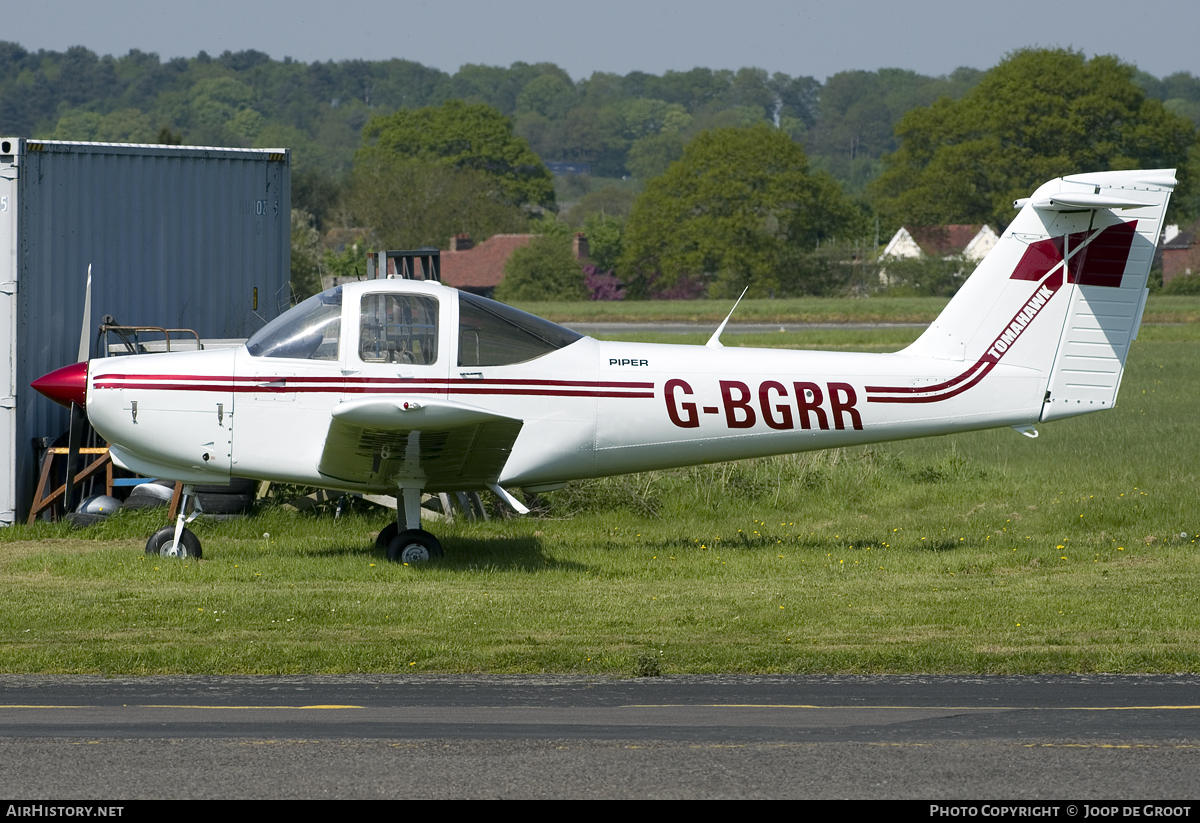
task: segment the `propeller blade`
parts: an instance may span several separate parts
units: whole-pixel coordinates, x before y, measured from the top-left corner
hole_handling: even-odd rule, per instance
[[[66,468],[67,474],[63,503],[63,513],[64,519],[73,509],[73,503],[75,476],[78,472],[79,456],[86,418],[84,409],[72,401],[70,409],[70,419],[67,464]]]
[[[77,362],[82,362],[90,359],[90,329],[92,273],[92,267],[89,263],[84,306],[82,328]]]
[[[78,470],[80,450],[87,418],[84,408],[73,400],[70,405],[70,418],[67,463],[66,469],[67,474],[64,492],[63,508],[64,518],[73,511],[75,476]],[[82,363],[90,360],[91,290],[92,286],[92,265],[89,264],[87,277],[81,334],[77,362]]]

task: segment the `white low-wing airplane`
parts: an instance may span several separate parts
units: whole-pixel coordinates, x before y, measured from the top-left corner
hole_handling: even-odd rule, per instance
[[[1053,180],[1016,205],[1020,211],[999,242],[932,325],[911,346],[895,354],[813,352],[721,347],[718,330],[707,347],[598,341],[509,307],[431,282],[389,279],[340,286],[315,296],[270,322],[240,349],[103,358],[68,366],[35,381],[34,388],[59,402],[81,404],[118,465],[145,475],[196,483],[220,483],[232,476],[398,495],[398,522],[379,535],[391,560],[410,562],[442,555],[441,545],[420,523],[421,492],[490,489],[519,511],[525,510],[503,487],[548,490],[576,479],[1006,426],[1036,437],[1036,423],[1112,408],[1147,297],[1147,279],[1174,180],[1173,170],[1085,173]],[[146,551],[177,556],[199,555],[199,542],[185,526],[184,504],[176,524],[153,536]]]

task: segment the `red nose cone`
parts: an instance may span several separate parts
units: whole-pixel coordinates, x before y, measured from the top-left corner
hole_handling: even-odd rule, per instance
[[[49,399],[64,406],[69,406],[73,402],[82,407],[85,406],[88,375],[88,361],[83,361],[56,370],[31,383],[31,387]]]

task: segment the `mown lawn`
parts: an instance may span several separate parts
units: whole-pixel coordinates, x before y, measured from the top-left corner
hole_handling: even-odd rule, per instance
[[[46,524],[0,531],[0,671],[105,673],[564,672],[629,675],[651,655],[665,672],[1200,672],[1200,581],[1198,496],[1200,327],[1149,326],[1134,345],[1117,409],[1041,427],[1036,441],[1008,429],[578,483],[552,495],[548,516],[430,525],[447,547],[447,559],[424,567],[393,566],[374,550],[373,537],[388,515],[365,510],[337,520],[272,510],[237,522],[197,524],[206,559],[177,562],[141,554],[161,515],[122,516],[84,532]],[[803,347],[899,349],[916,330],[772,334],[767,342]]]

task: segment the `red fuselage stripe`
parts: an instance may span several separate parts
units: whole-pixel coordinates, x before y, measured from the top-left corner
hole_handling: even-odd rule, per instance
[[[333,377],[274,375],[239,376],[217,376],[174,374],[111,374],[96,375],[95,380],[126,381],[190,381],[226,384],[239,383],[327,383],[340,385],[360,385],[367,384],[390,385],[415,385],[427,384],[451,386],[461,385],[552,386],[594,388],[651,389],[655,386],[650,382],[566,381],[560,380],[510,379],[407,378]]]
[[[969,382],[958,388],[940,395],[924,397],[905,396],[901,397],[867,397],[868,402],[883,403],[920,403],[937,402],[951,398],[971,388],[980,382],[992,369],[997,362],[988,362],[983,370]]]
[[[865,386],[867,392],[907,394],[926,394],[946,390],[967,379],[991,358],[981,358],[967,370],[955,377],[935,385],[924,387],[891,387]]]
[[[1063,285],[1062,266],[1061,261],[1048,275],[1045,280],[1038,283],[1033,293],[1003,328],[983,355],[971,367],[952,379],[931,387],[888,387],[870,386],[864,387],[868,393],[867,402],[882,403],[930,403],[949,399],[976,385],[998,364],[1012,344],[1036,318]],[[1005,343],[1002,349],[997,348],[1014,324],[1020,325],[1011,340]],[[910,395],[902,397],[886,397],[870,396],[871,393]],[[946,390],[973,375],[973,379],[956,389]],[[1018,323],[1024,314],[1025,324]],[[1032,309],[1032,315],[1026,314]]]
[[[333,393],[362,394],[367,393],[390,394],[470,394],[574,397],[654,398],[654,392],[574,389],[536,388],[468,387],[458,386],[443,388],[428,386],[406,386],[403,391],[397,391],[395,387],[373,386],[344,387],[331,385],[299,387],[279,386],[155,383],[119,383],[97,382],[92,385],[96,389],[133,389],[163,391],[283,394]]]

